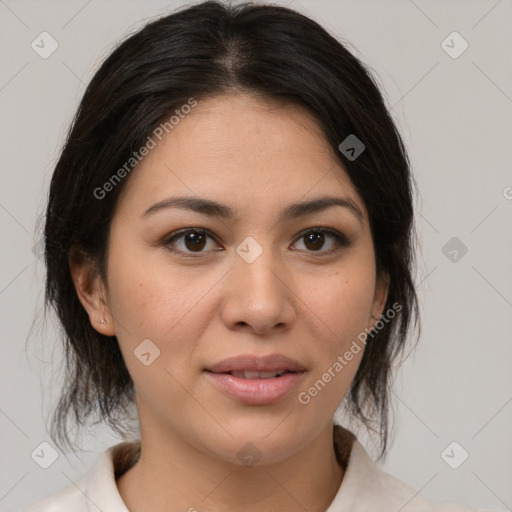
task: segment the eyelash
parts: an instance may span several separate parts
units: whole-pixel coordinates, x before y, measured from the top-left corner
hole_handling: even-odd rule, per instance
[[[215,240],[215,238],[209,231],[202,228],[187,228],[172,233],[162,240],[162,245],[172,252],[183,258],[199,258],[208,253],[204,251],[194,252],[187,252],[173,248],[171,243],[190,233],[196,233],[207,236]],[[302,238],[307,234],[312,233],[320,233],[330,235],[336,240],[336,247],[326,251],[305,251],[320,257],[331,255],[338,251],[351,245],[351,243],[346,236],[339,232],[339,231],[327,228],[309,228],[299,233],[294,243]]]

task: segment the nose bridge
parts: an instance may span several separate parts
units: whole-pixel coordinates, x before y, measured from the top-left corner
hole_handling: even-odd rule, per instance
[[[261,292],[266,293],[271,291],[275,293],[282,285],[277,276],[279,258],[273,252],[270,241],[269,235],[263,241],[263,236],[258,237],[261,243],[253,236],[248,236],[236,247],[235,269],[236,279],[241,281],[242,286],[246,285],[254,288]]]
[[[280,267],[280,258],[274,253],[270,241],[270,237],[261,236],[261,244],[253,237],[247,237],[237,247],[230,279],[229,295],[226,299],[224,314],[224,320],[233,325],[242,323],[250,325],[255,331],[262,332],[271,328],[275,325],[289,324],[293,319],[294,311],[292,303],[291,293],[287,286],[280,280],[284,278],[283,271]]]

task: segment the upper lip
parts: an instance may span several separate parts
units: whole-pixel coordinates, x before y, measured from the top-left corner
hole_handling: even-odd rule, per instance
[[[248,354],[229,358],[216,363],[206,368],[206,370],[216,373],[222,373],[234,371],[258,371],[262,372],[269,371],[280,371],[301,372],[306,370],[298,361],[280,354],[272,354],[264,356],[259,356]]]

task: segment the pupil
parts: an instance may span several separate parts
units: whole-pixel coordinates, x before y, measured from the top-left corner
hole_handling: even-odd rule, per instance
[[[311,233],[308,235],[306,235],[307,239],[306,244],[307,247],[311,249],[320,249],[323,245],[323,233]],[[309,242],[313,242],[313,247],[310,247],[308,244]]]
[[[192,248],[199,249],[199,250],[203,248],[205,244],[205,238],[202,233],[193,232],[188,234],[187,234],[185,238],[185,244],[187,247],[187,249],[194,249]],[[189,242],[193,242],[190,245]]]

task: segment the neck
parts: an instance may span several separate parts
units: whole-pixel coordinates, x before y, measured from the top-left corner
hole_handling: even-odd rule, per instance
[[[141,454],[137,463],[117,480],[118,491],[130,512],[140,512],[147,510],[162,512],[169,510],[169,504],[176,510],[208,512],[230,511],[240,509],[249,512],[269,510],[324,512],[333,500],[342,482],[344,469],[337,460],[333,440],[333,425],[328,425],[312,442],[287,459],[277,463],[250,467],[230,463],[213,457],[182,442],[177,438],[166,438],[165,443],[154,435],[145,437],[141,428]]]

